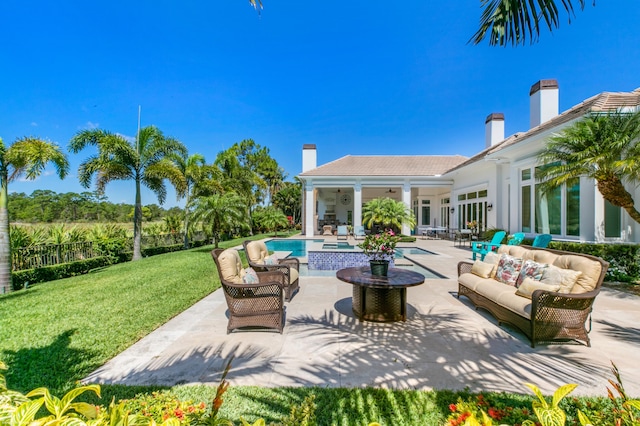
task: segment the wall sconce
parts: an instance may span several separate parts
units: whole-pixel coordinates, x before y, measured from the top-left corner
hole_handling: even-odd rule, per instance
[[[456,208],[452,207],[450,209],[450,214],[454,214],[455,209]]]
[[[487,205],[487,210],[490,211],[492,210],[493,206],[491,202],[490,201]]]

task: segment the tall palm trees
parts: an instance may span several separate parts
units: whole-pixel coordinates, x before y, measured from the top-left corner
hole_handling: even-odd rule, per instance
[[[141,238],[142,222],[141,185],[144,185],[155,193],[160,204],[164,202],[166,195],[165,179],[169,180],[176,188],[178,192],[183,191],[186,184],[184,177],[169,157],[186,152],[184,145],[175,139],[165,137],[159,129],[154,126],[141,128],[138,136],[133,142],[120,135],[99,129],[79,131],[70,141],[69,150],[75,154],[89,146],[95,146],[98,150],[97,155],[93,155],[81,164],[78,171],[80,182],[84,187],[89,187],[94,176],[96,180],[96,188],[98,192],[102,193],[109,182],[116,180],[133,180],[135,184],[134,233],[133,261],[141,258]]]
[[[215,248],[218,248],[220,237],[223,232],[229,232],[235,229],[247,226],[248,222],[247,208],[245,200],[240,196],[234,192],[229,192],[224,194],[218,193],[204,197],[199,197],[193,201],[195,206],[193,217],[195,221],[200,221],[209,225],[214,239]]]
[[[61,179],[66,176],[69,166],[67,158],[57,145],[37,138],[20,138],[7,148],[0,137],[0,294],[12,292],[11,275],[11,254],[8,207],[8,183],[24,175],[27,179],[32,180],[41,175],[48,163],[52,163],[56,169],[57,174]]]
[[[624,187],[624,182],[635,183],[640,182],[640,111],[633,113],[613,112],[605,113],[592,113],[552,138],[538,157],[539,163],[547,165],[541,168],[537,176],[542,183],[541,190],[547,192],[581,176],[586,176],[595,180],[599,191],[605,199],[615,206],[623,208],[636,222],[640,223],[640,214],[635,207],[633,197]]]
[[[504,46],[508,44],[516,45],[526,43],[526,41],[535,42],[539,36],[541,21],[550,31],[559,27],[559,18],[558,3],[560,3],[570,19],[574,14],[574,4],[578,4],[580,9],[584,9],[585,0],[563,0],[559,1],[553,0],[481,0],[481,4],[484,8],[481,18],[480,27],[471,40],[474,44],[478,44],[489,34],[489,45],[499,45]]]

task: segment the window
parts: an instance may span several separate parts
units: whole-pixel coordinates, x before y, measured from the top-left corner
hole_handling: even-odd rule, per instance
[[[605,200],[605,207],[604,212],[605,220],[604,229],[606,238],[619,238],[621,235],[621,208],[613,205],[609,202]]]
[[[472,192],[467,194],[467,199],[476,199],[478,197],[478,193],[476,192]]]
[[[546,233],[558,235],[561,234],[561,200],[562,188],[558,187],[543,194],[540,189],[540,185],[536,185],[535,204],[535,233]]]
[[[575,179],[567,182],[566,197],[566,235],[576,236],[580,235],[580,179]]]
[[[462,201],[466,200],[466,194],[462,194],[458,195],[458,201]]]
[[[531,185],[522,186],[521,191],[521,224],[522,232],[531,232]]]
[[[521,172],[521,179],[522,181],[526,181],[531,179],[531,169],[527,168],[528,169],[523,169]]]
[[[480,190],[482,191],[478,191],[478,198],[486,198],[487,196],[488,191],[486,190]]]
[[[421,225],[429,225],[431,220],[430,217],[430,206],[422,206],[422,214]]]

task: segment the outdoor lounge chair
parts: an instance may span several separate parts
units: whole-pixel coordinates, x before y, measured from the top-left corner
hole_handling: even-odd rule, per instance
[[[360,225],[354,227],[354,237],[356,240],[360,238],[364,238],[366,236],[364,226]]]
[[[229,320],[228,318],[227,334],[235,329],[243,327],[263,327],[275,329],[282,333],[284,325],[284,307],[283,296],[285,285],[285,275],[278,271],[258,272],[259,283],[248,284],[243,282],[244,271],[237,249],[214,249],[211,253],[216,265],[228,308]]]
[[[337,239],[340,240],[342,239],[347,240],[348,238],[348,227],[345,225],[341,225],[337,227]]]
[[[497,231],[494,235],[491,241],[487,242],[476,242],[472,243],[472,257],[475,261],[477,254],[480,254],[480,260],[483,261],[487,253],[494,251],[500,246],[506,234],[506,231]]]
[[[286,278],[284,292],[285,299],[288,303],[299,288],[299,260],[295,258],[278,259],[278,263],[271,265],[265,263],[265,259],[270,255],[264,241],[244,241],[243,245],[249,265],[255,270],[259,272],[266,271],[279,271],[284,274]]]
[[[551,242],[552,238],[553,237],[549,234],[541,234],[536,236],[531,246],[533,247],[542,248],[547,248],[548,244]]]
[[[324,225],[323,228],[323,236],[329,236],[333,235],[333,227],[330,225]]]

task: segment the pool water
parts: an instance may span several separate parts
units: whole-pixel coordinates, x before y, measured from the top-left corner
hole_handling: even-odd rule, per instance
[[[416,264],[411,265],[401,265],[395,266],[404,270],[414,271],[424,275],[426,279],[440,279],[445,277],[435,272]],[[300,276],[321,277],[336,277],[336,270],[309,270],[307,264],[300,264]]]
[[[323,244],[322,248],[332,250],[330,249],[348,250],[352,250],[356,247],[346,242],[339,242],[335,243],[327,243]]]
[[[265,242],[266,246],[268,250],[273,251],[290,251],[292,257],[303,257],[307,256],[307,240],[301,239],[287,239],[277,240],[273,239]],[[313,240],[313,242],[322,242],[325,240]]]
[[[434,253],[424,249],[411,247],[397,247],[396,250],[395,257],[398,258],[402,258],[406,255],[434,255]]]

